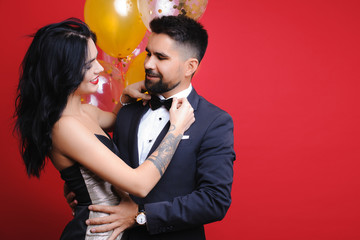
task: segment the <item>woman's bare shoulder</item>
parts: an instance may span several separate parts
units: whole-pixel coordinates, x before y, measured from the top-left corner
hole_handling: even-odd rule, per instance
[[[74,124],[76,125],[81,123],[80,122],[80,121],[74,117],[70,115],[64,115],[59,118],[59,119],[54,125],[54,129],[52,130],[58,130],[58,129],[62,130],[62,128],[65,128]]]
[[[82,132],[87,131],[87,128],[76,118],[72,116],[67,115],[63,115],[54,125],[52,131],[52,137],[54,141],[58,138],[62,138],[62,136],[66,135],[73,135],[78,134]]]
[[[89,129],[85,126],[83,124],[80,120],[72,116],[62,116],[55,124],[52,130],[52,139],[53,147],[63,154],[70,153],[71,149],[72,149],[76,146],[81,145],[87,145],[92,140],[90,140],[93,135]]]

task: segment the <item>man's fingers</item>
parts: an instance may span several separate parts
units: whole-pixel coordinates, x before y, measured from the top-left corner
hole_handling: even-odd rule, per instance
[[[116,207],[117,206],[113,206],[99,205],[90,205],[89,208],[89,210],[97,212],[102,212],[110,214],[115,212],[114,211]]]
[[[113,231],[112,235],[107,239],[110,240],[115,240],[118,235],[125,230],[120,227],[118,228],[117,228]]]
[[[109,215],[109,216],[100,217],[88,219],[86,220],[86,224],[89,225],[95,225],[106,224],[114,222],[116,219],[113,215]]]
[[[97,232],[97,233],[101,232],[105,232],[110,231],[118,227],[119,227],[119,223],[115,222],[114,223],[108,224],[102,226],[94,227],[93,227],[89,230],[93,233]]]

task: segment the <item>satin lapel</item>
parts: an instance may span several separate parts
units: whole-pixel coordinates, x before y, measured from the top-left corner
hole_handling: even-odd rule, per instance
[[[139,165],[138,146],[138,134],[139,124],[142,117],[147,111],[149,108],[148,104],[144,107],[135,114],[134,121],[131,122],[129,130],[129,152],[130,160],[132,164],[132,167],[138,167]]]
[[[193,88],[188,97],[187,98],[189,102],[192,106],[195,112],[197,110],[199,99],[200,98],[198,94],[197,93],[194,88]]]

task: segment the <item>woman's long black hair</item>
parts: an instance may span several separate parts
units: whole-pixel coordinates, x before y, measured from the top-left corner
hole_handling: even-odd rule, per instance
[[[20,150],[28,175],[39,177],[41,171],[44,167],[46,158],[48,157],[52,147],[52,129],[54,125],[59,119],[66,105],[69,95],[75,91],[83,80],[87,66],[85,66],[88,53],[88,40],[91,39],[96,43],[96,36],[88,27],[85,23],[75,18],[71,18],[64,21],[43,27],[36,32],[23,60],[20,69],[20,73],[18,89],[18,94],[15,103],[15,113],[16,121],[14,130],[18,133],[20,140]]]

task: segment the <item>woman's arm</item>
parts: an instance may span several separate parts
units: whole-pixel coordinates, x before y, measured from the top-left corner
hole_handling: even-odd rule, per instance
[[[172,157],[180,141],[185,130],[187,130],[194,121],[193,109],[187,100],[179,100],[174,99],[173,104],[170,110],[170,118],[171,126],[167,134],[157,149],[142,165],[135,169],[131,168],[97,139],[94,134],[90,131],[79,121],[71,117],[62,117],[54,127],[53,132],[53,140],[54,150],[76,161],[96,174],[103,179],[109,182],[118,188],[137,196],[143,197],[147,195],[159,180],[169,164]]]
[[[116,117],[117,114],[121,107],[123,106],[122,103],[128,103],[132,101],[140,98],[146,101],[151,99],[150,95],[143,93],[145,90],[145,86],[144,81],[140,81],[129,85],[124,89],[121,96],[119,97],[121,98],[114,108],[112,112],[110,112],[104,111],[98,108],[97,108],[96,112],[98,121],[101,128],[107,131],[112,131],[115,123]]]

